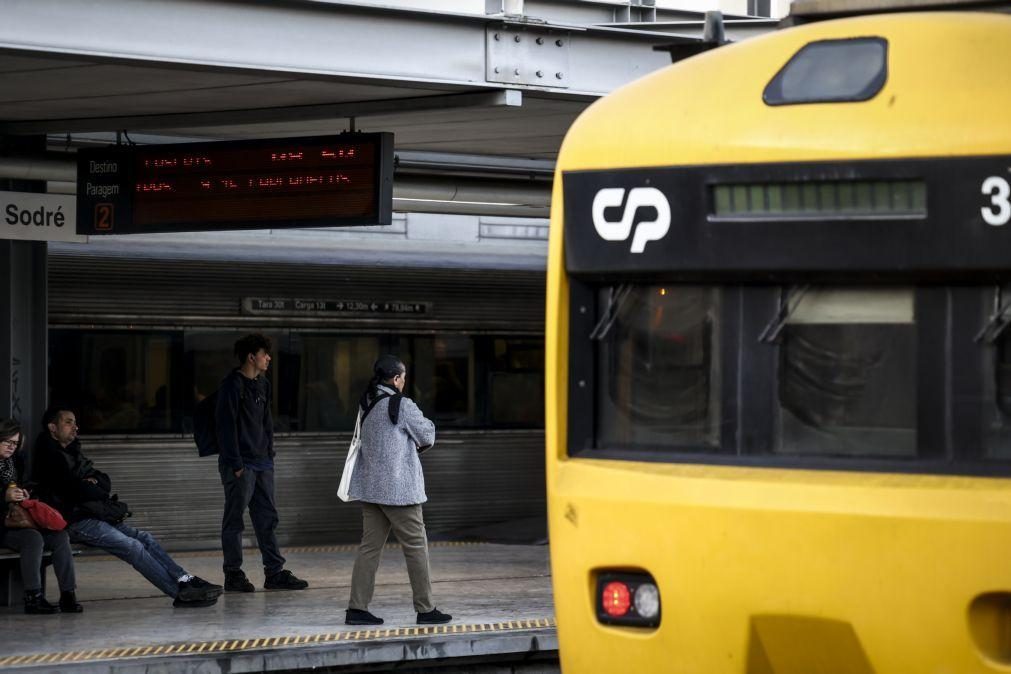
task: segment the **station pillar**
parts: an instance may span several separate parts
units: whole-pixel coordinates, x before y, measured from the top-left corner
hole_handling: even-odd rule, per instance
[[[13,417],[22,424],[23,446],[29,449],[40,427],[40,421],[47,402],[48,315],[47,308],[47,243],[0,238],[0,417]],[[0,137],[0,155],[45,150],[45,138]],[[19,192],[45,192],[45,182],[0,179],[0,190]],[[0,212],[0,228],[10,227]]]

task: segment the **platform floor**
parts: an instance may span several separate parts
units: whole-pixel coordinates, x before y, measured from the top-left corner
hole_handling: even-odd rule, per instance
[[[352,666],[360,670],[396,663],[436,664],[449,658],[551,659],[556,646],[547,546],[436,542],[431,543],[433,590],[438,608],[455,616],[449,625],[423,628],[416,625],[404,559],[398,546],[388,545],[377,576],[376,595],[370,610],[387,621],[380,630],[364,630],[343,625],[355,546],[286,548],[287,567],[311,584],[305,591],[262,591],[262,571],[256,550],[246,551],[246,571],[258,590],[250,594],[225,593],[213,608],[177,609],[125,563],[106,555],[77,558],[78,596],[86,611],[77,615],[27,616],[18,609],[0,609],[0,671],[118,672],[204,672],[281,671]],[[221,584],[220,551],[179,553],[173,556],[190,572]],[[59,596],[50,570],[47,595],[52,602]]]

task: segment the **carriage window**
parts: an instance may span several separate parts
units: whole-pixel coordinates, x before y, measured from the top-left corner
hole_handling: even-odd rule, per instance
[[[234,342],[251,331],[213,331],[187,330],[184,334],[184,403],[186,431],[191,432],[189,425],[195,404],[218,389],[223,378],[239,365],[233,353]],[[275,430],[289,430],[289,415],[286,408],[281,408],[281,401],[286,401],[288,397],[282,393],[281,387],[285,373],[285,356],[283,352],[286,344],[282,333],[263,332],[272,341],[272,360],[266,376],[270,379],[272,386],[272,414]]]
[[[598,416],[597,443],[600,448],[674,448],[692,450],[717,448],[719,441],[719,358],[717,322],[719,295],[713,288],[674,286],[627,286],[617,293],[611,288],[600,291],[598,316],[604,317],[595,330],[597,342],[597,398]]]
[[[544,421],[544,353],[543,340],[524,338],[503,338],[491,338],[491,357],[488,367],[488,388],[490,425],[497,426],[541,427]]]
[[[49,334],[50,363],[49,368],[50,400],[64,402],[76,407],[82,431],[89,433],[152,432],[179,431],[182,411],[175,405],[176,391],[181,384],[176,374],[180,343],[176,333],[150,331],[86,331],[52,329]]]
[[[429,337],[397,337],[393,339],[391,352],[401,356],[408,369],[408,379],[404,393],[418,404],[423,413],[435,422],[436,426],[457,427],[473,426],[478,424],[474,385],[475,367],[474,338],[463,335],[436,335]]]
[[[782,333],[779,367],[779,432],[777,452],[784,454],[875,457],[915,457],[917,453],[916,432],[916,339],[912,289],[824,290],[799,292]]]
[[[372,375],[372,365],[381,353],[379,339],[375,337],[359,336],[292,335],[292,350],[297,362],[299,375],[297,425],[293,421],[293,430],[316,431],[353,429],[359,400]]]

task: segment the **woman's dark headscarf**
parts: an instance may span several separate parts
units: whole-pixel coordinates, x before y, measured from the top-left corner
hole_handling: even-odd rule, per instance
[[[392,379],[397,375],[406,372],[406,367],[398,357],[388,354],[380,357],[375,363],[373,367],[373,376],[361,397],[359,403],[362,410],[367,409],[374,399],[381,395],[377,387],[382,383],[387,382]]]

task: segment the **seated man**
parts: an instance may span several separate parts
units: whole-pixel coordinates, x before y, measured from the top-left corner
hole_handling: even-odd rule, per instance
[[[92,462],[82,454],[75,413],[64,406],[52,406],[44,414],[42,432],[36,441],[33,451],[33,478],[38,484],[38,496],[61,512],[68,523],[67,531],[72,542],[87,544],[104,550],[126,561],[162,592],[173,598],[175,607],[202,607],[214,605],[223,588],[187,573],[169,556],[150,533],[130,526],[123,521],[129,514],[126,507],[111,491],[111,480],[106,474],[94,468]]]

